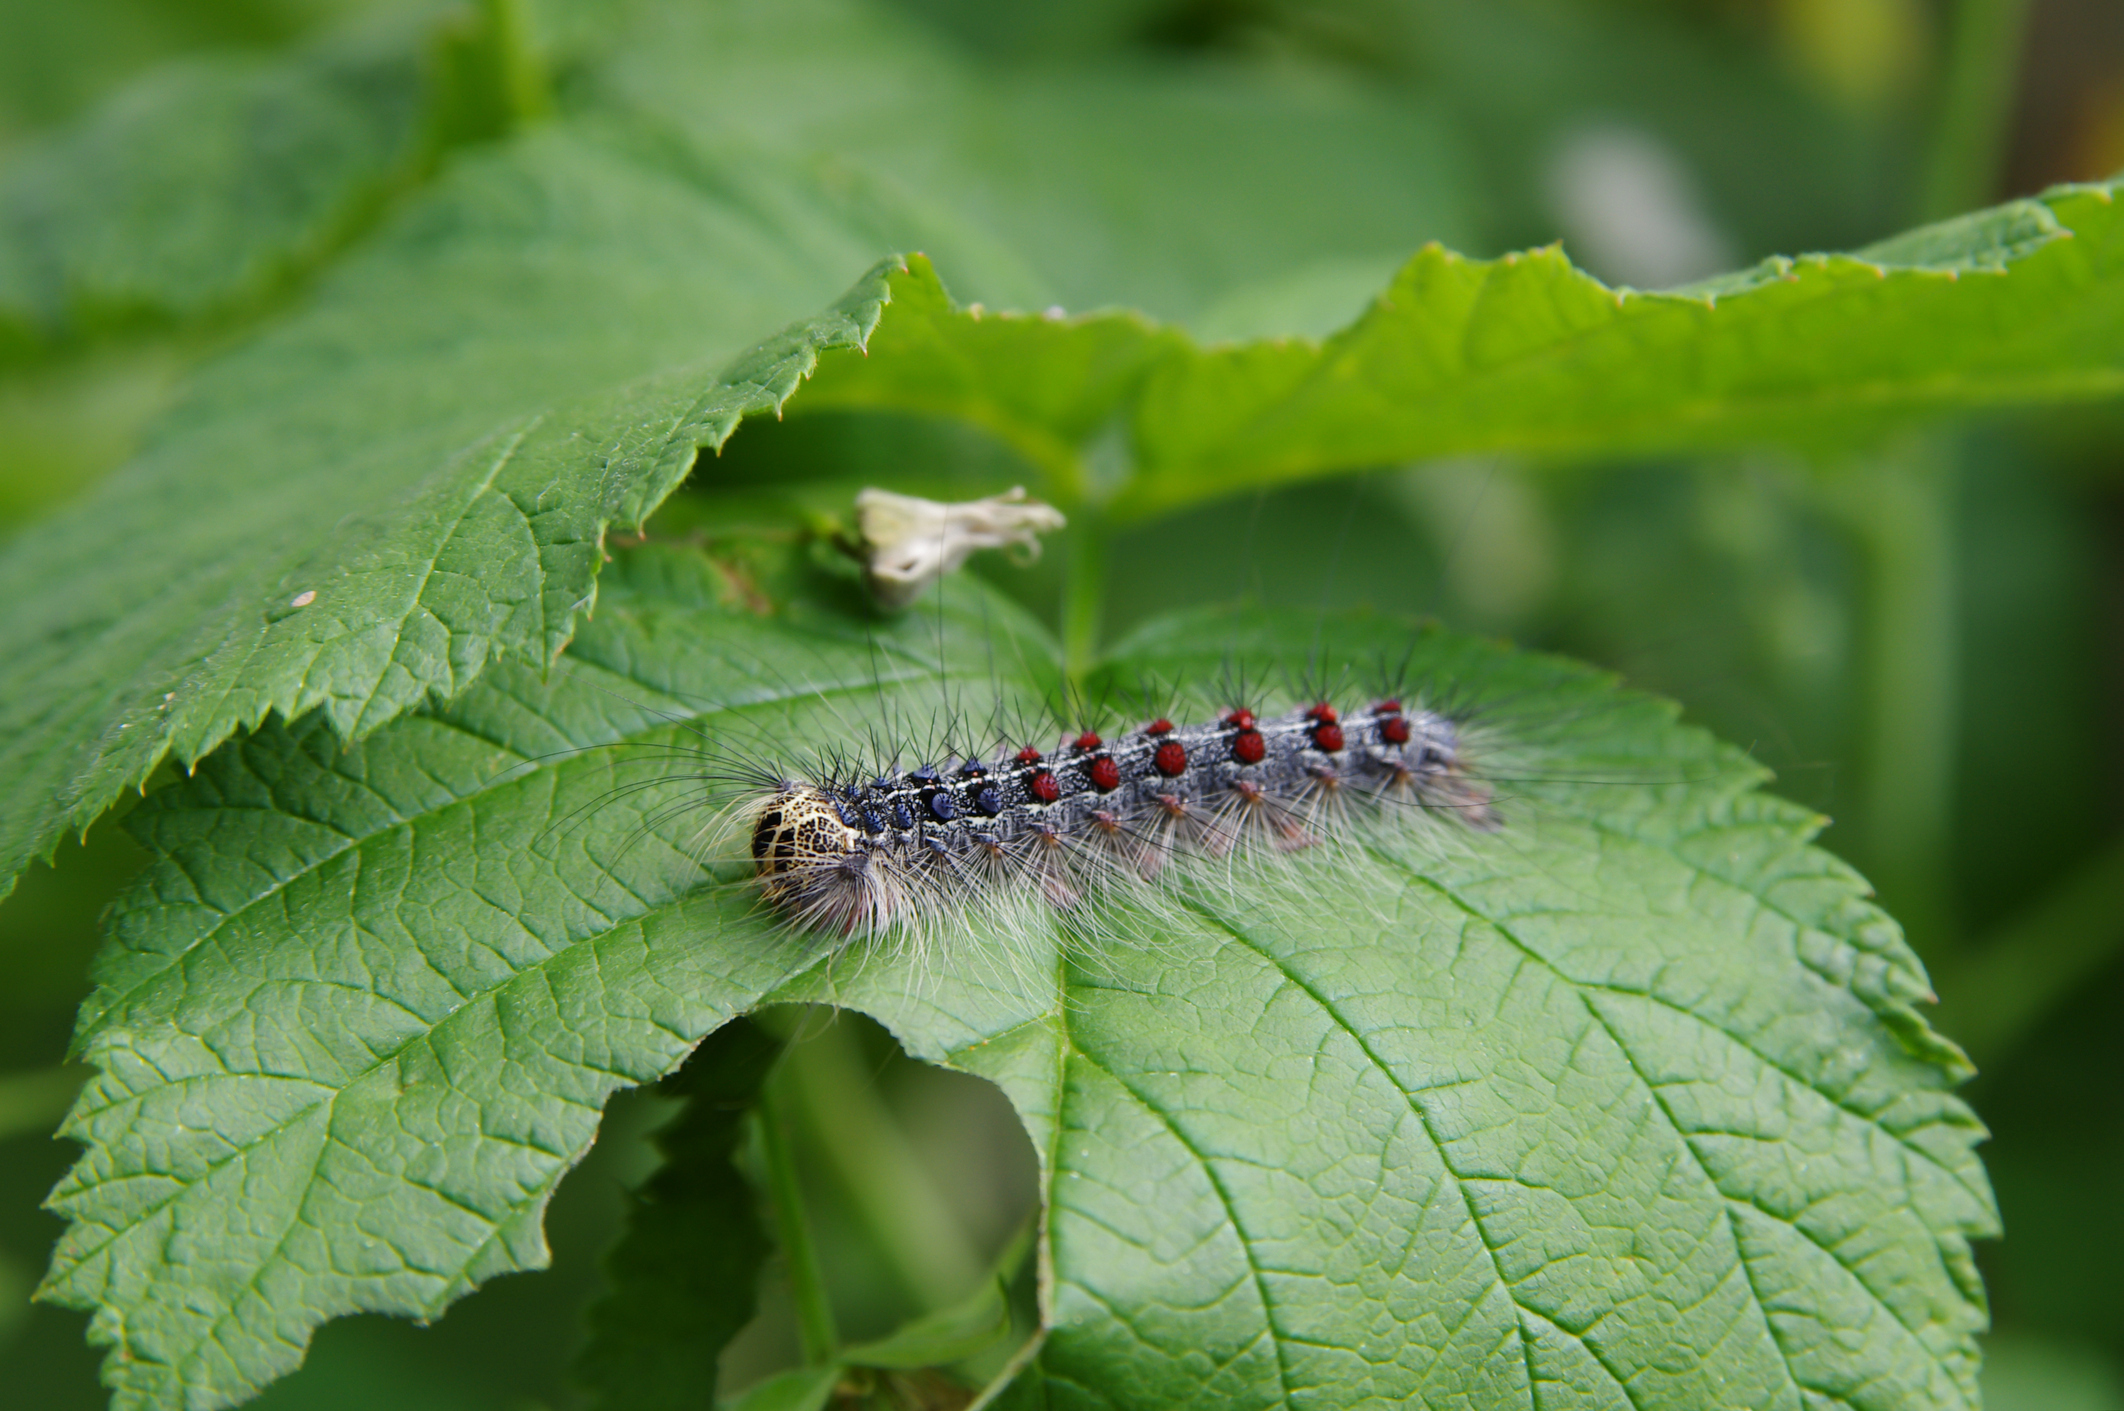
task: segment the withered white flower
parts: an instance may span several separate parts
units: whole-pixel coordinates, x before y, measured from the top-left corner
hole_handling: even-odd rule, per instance
[[[864,489],[856,498],[858,528],[867,551],[866,568],[872,590],[887,606],[903,606],[932,581],[959,568],[974,551],[990,548],[1020,549],[1028,562],[1039,555],[1039,534],[1063,528],[1066,518],[1051,506],[1029,499],[1021,486],[1002,494],[968,502],[939,502],[874,488]]]

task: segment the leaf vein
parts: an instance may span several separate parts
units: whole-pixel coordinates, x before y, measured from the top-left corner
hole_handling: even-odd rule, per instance
[[[1225,1219],[1233,1231],[1253,1283],[1255,1294],[1262,1306],[1264,1326],[1261,1336],[1267,1338],[1273,1350],[1283,1402],[1289,1406],[1292,1394],[1292,1382],[1286,1354],[1276,1322],[1276,1305],[1229,1190],[1205,1153],[1193,1142],[1171,1115],[1119,1075],[1109,1064],[1076,1046],[1077,1054],[1104,1074],[1157,1121],[1201,1169],[1205,1179],[1224,1210]]]

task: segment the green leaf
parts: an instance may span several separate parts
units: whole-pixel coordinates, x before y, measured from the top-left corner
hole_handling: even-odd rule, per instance
[[[1910,206],[1908,149],[1895,146],[1889,129],[1826,91],[1775,45],[1740,43],[1702,15],[1661,7],[1594,7],[1514,0],[1469,5],[1453,0],[1401,0],[1364,26],[1363,59],[1371,70],[1435,96],[1479,144],[1486,193],[1512,244],[1548,238],[1568,211],[1556,190],[1557,165],[1575,137],[1595,128],[1651,135],[1681,161],[1689,186],[1701,188],[1708,215],[1752,251],[1821,247],[1889,227]],[[1304,36],[1311,3],[1275,4],[1292,31]]]
[[[883,1338],[842,1349],[838,1359],[846,1365],[909,1371],[960,1361],[995,1344],[1009,1333],[1011,1319],[1005,1289],[1000,1280],[990,1278],[960,1302],[910,1321]]]
[[[1820,443],[1877,432],[1889,418],[1928,411],[2114,396],[2124,388],[2124,231],[2109,187],[2084,185],[1919,231],[1854,255],[1779,259],[1692,290],[1656,294],[1610,289],[1575,269],[1555,248],[1480,262],[1434,247],[1417,254],[1357,323],[1321,344],[1285,339],[1200,350],[1182,334],[1122,313],[1067,321],[987,317],[954,307],[918,268],[894,282],[895,309],[862,360],[830,359],[793,409],[801,414],[840,407],[910,409],[973,421],[997,433],[1051,475],[1048,493],[1066,504],[1102,500],[1117,517],[1142,517],[1261,485],[1419,458],[1493,450],[1572,458],[1709,449],[1767,439]],[[1084,466],[1091,441],[1124,426],[1119,473],[1095,476]]]
[[[970,62],[885,6],[837,0],[740,0],[714,6],[646,6],[606,32],[607,53],[590,68],[591,105],[654,113],[718,151],[742,140],[785,162],[828,164],[851,179],[938,212],[1002,259],[900,239],[938,259],[959,297],[1005,307],[1089,309],[1122,305],[1218,334],[1327,333],[1349,321],[1413,248],[1429,238],[1464,248],[1476,240],[1477,181],[1457,133],[1428,106],[1290,56],[1276,64],[1185,60],[1010,69]]]
[[[723,1405],[734,1411],[821,1411],[832,1394],[841,1372],[838,1366],[792,1370],[768,1378]]]
[[[48,345],[139,318],[193,319],[254,300],[329,251],[406,175],[421,152],[424,88],[417,49],[404,26],[333,40],[282,62],[212,58],[173,65],[126,89],[90,116],[15,153],[0,173],[0,339]]]
[[[781,1046],[750,1023],[739,1021],[714,1032],[659,1090],[686,1103],[680,1113],[653,1140],[665,1163],[632,1198],[626,1231],[604,1261],[611,1292],[589,1311],[590,1341],[578,1365],[579,1377],[599,1394],[598,1405],[616,1411],[698,1408],[713,1400],[721,1351],[753,1315],[757,1275],[770,1247],[755,1210],[755,1195],[733,1159],[742,1137],[744,1118]]]
[[[1180,682],[1174,715],[1205,716],[1231,663],[1399,660],[1461,701],[1489,704],[1497,760],[1516,758],[1497,835],[1417,828],[1199,879],[1156,914],[1112,904],[1087,954],[1043,923],[1010,940],[978,929],[926,958],[884,948],[832,957],[757,910],[734,865],[699,871],[703,745],[779,760],[799,741],[829,749],[934,718],[987,719],[994,699],[1051,699],[1055,645],[1003,602],[982,597],[882,624],[835,609],[841,589],[752,568],[776,612],[755,617],[725,564],[679,546],[622,553],[593,620],[550,674],[503,662],[449,708],[410,716],[345,749],[321,721],[265,728],[146,801],[127,821],[157,862],[116,910],[81,1039],[98,1070],[66,1128],[87,1151],[52,1203],[69,1221],[44,1294],[91,1310],[118,1408],[228,1405],[294,1366],[317,1323],[358,1309],[433,1317],[486,1277],[545,1262],[539,1214],[614,1090],[670,1072],[701,1037],[760,1003],[829,1002],[875,1014],[915,1056],[992,1078],[1013,1098],[1044,1164],[1043,1343],[1035,1376],[1114,1402],[1280,1404],[1293,1395],[1492,1406],[1972,1406],[1982,1298],[1966,1242],[1996,1229],[1972,1117],[1949,1091],[1966,1066],[1910,1009],[1927,992],[1919,965],[1852,872],[1807,844],[1820,820],[1756,792],[1755,766],[1583,668],[1380,619],[1218,615],[1164,621],[1120,649],[1107,680]]]
[[[0,768],[14,784],[0,803],[0,873],[10,877],[68,828],[81,828],[172,753],[187,763],[273,712],[288,720],[319,708],[343,736],[357,736],[424,699],[457,693],[501,652],[549,659],[591,600],[606,526],[636,524],[745,413],[779,407],[827,346],[860,346],[886,296],[879,271],[834,303],[831,294],[872,259],[870,241],[840,236],[816,194],[738,172],[663,165],[626,141],[550,133],[454,172],[373,251],[336,272],[311,310],[202,370],[189,398],[133,464],[0,555],[0,590],[11,604],[0,638],[18,668],[0,701]],[[823,308],[746,353],[762,331]],[[732,186],[749,194],[745,208],[722,201]]]

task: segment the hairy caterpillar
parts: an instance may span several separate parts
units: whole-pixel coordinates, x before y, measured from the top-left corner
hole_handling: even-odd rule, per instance
[[[776,779],[741,811],[762,895],[781,915],[802,926],[848,937],[933,928],[964,911],[969,897],[1030,892],[1065,910],[1097,892],[1156,878],[1176,861],[1242,858],[1258,849],[1293,852],[1345,827],[1358,815],[1404,807],[1448,813],[1479,832],[1500,826],[1488,789],[1471,772],[1456,723],[1444,714],[1386,698],[1345,715],[1325,700],[1268,719],[1236,706],[1214,723],[1183,728],[1162,717],[1112,740],[1086,730],[1048,754],[1028,744],[993,762],[953,759],[875,775],[841,765],[802,779]]]
[[[1488,790],[1470,774],[1458,725],[1445,714],[1385,695],[1346,717],[1326,698],[1267,719],[1243,705],[1229,706],[1214,723],[1180,727],[1162,716],[1109,741],[1093,730],[1074,731],[1050,751],[1028,742],[965,756],[936,752],[909,769],[897,765],[913,751],[904,740],[880,740],[868,768],[837,757],[790,778],[767,766],[738,771],[750,797],[733,811],[763,898],[786,919],[806,929],[852,938],[934,929],[999,893],[1033,895],[1063,910],[1118,884],[1153,881],[1177,860],[1243,858],[1260,847],[1287,852],[1306,847],[1356,813],[1377,814],[1401,806],[1448,811],[1477,832],[1498,827]],[[948,505],[870,488],[856,499],[868,580],[882,602],[899,605],[955,568],[974,549],[1010,546],[1037,553],[1039,533],[1061,527],[1063,517],[1017,490],[984,500]]]
[[[621,737],[553,826],[566,833],[611,808],[594,833],[618,844],[600,870],[649,842],[621,886],[686,890],[703,885],[755,903],[757,921],[831,952],[878,948],[945,968],[1037,961],[1059,943],[1078,956],[1098,956],[1168,932],[1176,909],[1248,915],[1313,913],[1325,888],[1348,901],[1350,868],[1507,865],[1500,854],[1539,856],[1549,834],[1592,803],[1586,788],[1627,786],[1626,815],[1650,799],[1643,790],[1694,773],[1642,730],[1669,712],[1581,669],[1389,616],[1249,608],[1176,614],[1120,641],[1103,662],[1071,677],[1044,626],[978,587],[913,613],[857,619],[801,579],[770,617],[719,602],[715,574],[690,546],[633,549],[615,566],[602,627],[577,644],[575,661],[628,690],[591,689],[618,702]]]
[[[1387,832],[1414,832],[1425,852],[1451,838],[1503,831],[1505,816],[1492,790],[1508,757],[1514,777],[1528,764],[1519,730],[1500,735],[1493,699],[1477,720],[1427,628],[1372,623],[1353,651],[1381,662],[1378,671],[1327,668],[1318,631],[1258,633],[1231,619],[1215,630],[1223,645],[1186,637],[1090,682],[1063,682],[1037,629],[978,593],[949,613],[940,592],[935,611],[880,619],[859,638],[817,619],[801,632],[770,628],[721,634],[715,662],[762,705],[673,722],[701,741],[652,747],[654,757],[696,766],[621,786],[608,796],[678,786],[685,794],[644,818],[645,834],[694,817],[685,852],[728,884],[746,886],[779,923],[839,947],[888,937],[922,951],[954,936],[983,935],[1011,944],[1054,922],[1082,941],[1110,928],[1102,897],[1157,906],[1198,882],[1259,900],[1259,883],[1296,896],[1329,877],[1310,861],[1293,869],[1281,856],[1359,853]],[[941,577],[964,530],[947,517],[978,511],[983,534],[1036,509],[1014,495],[958,506],[914,502],[947,521],[925,561]],[[1085,693],[1107,701],[1142,697],[1121,723]],[[1263,676],[1290,681],[1284,691],[1248,689]],[[860,658],[869,659],[867,690],[849,678]],[[996,671],[999,645],[1020,670]],[[1308,636],[1301,669],[1288,653]]]

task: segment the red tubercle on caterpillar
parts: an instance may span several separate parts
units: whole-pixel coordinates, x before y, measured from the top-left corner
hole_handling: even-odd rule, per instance
[[[1015,757],[1016,762],[1021,765],[1027,765],[1039,763],[1043,757],[1040,751],[1030,746],[1020,748]]]
[[[1032,797],[1042,803],[1054,804],[1060,796],[1061,790],[1059,782],[1051,771],[1043,769],[1036,773],[1028,780],[1027,787]]]
[[[1096,732],[1086,731],[1078,736],[1071,744],[1071,748],[1078,753],[1087,753],[1099,749],[1104,744],[1101,738]]]
[[[1230,749],[1232,759],[1241,764],[1251,765],[1261,762],[1266,753],[1265,739],[1256,728],[1258,722],[1255,713],[1246,707],[1236,707],[1224,714],[1222,723],[1236,731],[1231,740]]]
[[[1153,766],[1161,774],[1169,778],[1179,776],[1187,769],[1187,756],[1184,748],[1177,740],[1167,740],[1158,746],[1153,755]]]
[[[1339,715],[1331,704],[1322,700],[1305,711],[1304,718],[1313,723],[1310,728],[1310,737],[1315,748],[1327,753],[1341,752],[1345,745],[1345,735],[1339,723]]]
[[[1173,723],[1169,720],[1162,717],[1153,721],[1145,727],[1143,734],[1151,736],[1170,734],[1174,728]]]
[[[1390,745],[1398,746],[1407,744],[1412,737],[1412,730],[1409,722],[1402,715],[1402,702],[1395,698],[1388,698],[1373,704],[1372,713],[1380,718],[1377,726],[1381,740]]]
[[[1101,792],[1111,792],[1119,787],[1121,782],[1120,768],[1117,762],[1109,756],[1103,756],[1093,760],[1087,772],[1092,785]]]

